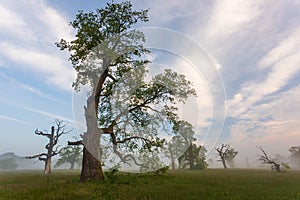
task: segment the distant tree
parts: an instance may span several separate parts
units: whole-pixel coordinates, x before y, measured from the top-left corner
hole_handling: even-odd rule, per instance
[[[208,165],[206,161],[206,157],[205,155],[207,151],[205,147],[200,145],[198,146],[195,144],[191,144],[184,154],[178,158],[179,166],[179,168],[185,168],[189,167],[191,169],[204,169],[208,167]]]
[[[237,151],[228,144],[220,144],[222,145],[218,148],[215,148],[220,159],[220,160],[217,161],[221,161],[223,165],[224,169],[227,169],[227,162],[230,166],[234,166],[234,160],[236,156],[238,153],[238,151]]]
[[[264,149],[260,146],[261,147],[257,147],[262,153],[263,154],[259,156],[259,161],[260,161],[264,164],[271,164],[271,169],[273,170],[277,170],[275,171],[279,172],[281,171],[280,162],[276,159],[271,158],[269,155],[268,156]]]
[[[81,166],[82,158],[82,148],[79,146],[67,146],[61,150],[59,154],[60,158],[57,161],[54,167],[56,168],[66,163],[68,163],[70,164],[70,168],[68,169],[73,170],[75,166],[76,163],[79,166]]]
[[[136,163],[139,167],[140,165],[140,171],[143,172],[153,172],[158,169],[162,168],[165,166],[163,162],[161,161],[160,156],[159,158],[160,153],[159,149],[155,149],[149,152],[147,152],[141,153],[139,156],[139,160],[143,163],[140,163],[142,164]]]
[[[170,142],[167,143],[166,151],[166,155],[171,161],[171,167],[173,170],[176,169],[176,163],[178,158],[184,151],[184,145],[181,139],[180,140],[180,136],[176,135],[178,136],[173,136]]]
[[[289,150],[291,154],[290,157],[293,163],[295,163],[299,168],[300,166],[300,146],[294,146],[289,149]]]
[[[11,157],[12,158],[7,158],[0,160],[0,168],[5,170],[12,169],[16,169],[18,166],[18,164],[17,164],[15,159]]]
[[[190,164],[190,168],[192,169],[195,167],[193,166],[195,162],[193,160],[194,158],[192,150],[188,148],[192,145],[192,142],[196,140],[194,137],[195,133],[193,129],[193,125],[188,122],[183,120],[178,120],[180,121],[174,121],[174,125],[172,128],[172,130],[175,136],[172,137],[171,141],[167,143],[166,156],[170,158],[171,160],[171,165],[172,169],[175,169],[175,163],[178,158],[184,154],[190,154],[190,159],[191,157]],[[189,149],[189,151],[186,150]]]
[[[47,174],[51,173],[51,163],[52,157],[53,157],[59,154],[62,150],[58,144],[59,138],[63,135],[68,133],[72,130],[66,131],[65,128],[67,124],[62,121],[64,120],[61,120],[55,119],[56,129],[53,125],[51,128],[51,132],[49,133],[46,131],[43,132],[38,130],[35,131],[35,134],[38,135],[47,137],[49,141],[46,145],[45,147],[47,151],[46,152],[31,156],[27,156],[24,158],[31,159],[38,159],[38,161],[42,161],[46,163],[45,164],[44,173]]]

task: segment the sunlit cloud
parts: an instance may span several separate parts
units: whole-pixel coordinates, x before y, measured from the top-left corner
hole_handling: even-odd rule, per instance
[[[40,77],[40,80],[57,87],[57,88],[71,91],[71,84],[75,77],[75,73],[69,63],[65,54],[61,54],[57,48],[53,44],[63,38],[69,40],[74,37],[70,27],[68,25],[68,21],[57,11],[48,5],[46,1],[21,1],[16,4],[8,1],[0,3],[1,18],[0,25],[0,33],[1,37],[6,39],[1,41],[1,48],[0,46],[1,57],[5,57],[5,63],[2,58],[3,65],[10,67],[23,69],[32,71],[34,75]]]

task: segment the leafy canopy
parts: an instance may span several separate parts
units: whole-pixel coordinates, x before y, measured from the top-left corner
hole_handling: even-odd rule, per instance
[[[108,134],[110,138],[106,137],[103,139],[113,144],[112,150],[120,156],[123,161],[127,161],[119,150],[122,149],[132,153],[140,152],[146,149],[151,151],[151,147],[156,146],[162,146],[164,141],[160,139],[159,134],[167,131],[180,120],[177,112],[178,108],[178,103],[184,103],[190,95],[196,95],[191,82],[186,80],[185,76],[168,69],[162,73],[154,76],[147,81],[146,78],[150,61],[146,58],[150,51],[144,47],[145,37],[143,33],[133,29],[135,24],[148,21],[147,10],[135,11],[129,1],[119,3],[109,3],[103,8],[98,9],[94,12],[84,13],[81,11],[76,15],[76,19],[70,23],[76,31],[76,39],[69,42],[63,39],[56,45],[62,50],[68,50],[70,53],[70,59],[74,68],[77,72],[77,78],[73,84],[74,90],[79,91],[81,86],[90,85],[90,97],[95,98],[96,113],[98,124],[102,131],[101,135]]]

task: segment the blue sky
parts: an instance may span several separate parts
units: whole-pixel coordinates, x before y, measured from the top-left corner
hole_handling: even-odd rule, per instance
[[[258,153],[256,146],[261,145],[265,147],[267,151],[288,155],[288,147],[300,144],[300,12],[300,0],[279,0],[275,2],[270,0],[224,0],[204,1],[200,0],[178,1],[172,0],[158,1],[134,0],[133,5],[137,8],[149,8],[149,23],[138,27],[158,27],[171,29],[182,33],[191,38],[205,49],[213,61],[223,80],[226,96],[225,104],[226,108],[225,126],[222,132],[221,141],[230,143],[239,150],[242,160],[246,155],[255,157]],[[15,1],[0,0],[0,122],[1,132],[0,154],[11,150],[19,155],[26,155],[43,151],[45,139],[34,135],[34,129],[49,129],[54,118],[59,118],[70,122],[70,129],[73,125],[72,100],[73,94],[71,84],[75,77],[75,73],[67,59],[69,55],[58,50],[54,44],[62,38],[73,39],[74,33],[68,23],[73,20],[77,10],[91,11],[104,5],[104,1],[96,0],[85,1],[73,0],[34,0],[30,1],[22,0]],[[212,99],[204,85],[211,77],[204,77],[202,81],[196,78],[186,64],[178,60],[171,65],[176,69],[185,74],[194,82],[200,92],[198,104],[200,104],[199,113],[202,128],[207,128],[211,117]],[[65,140],[72,137],[68,136]]]

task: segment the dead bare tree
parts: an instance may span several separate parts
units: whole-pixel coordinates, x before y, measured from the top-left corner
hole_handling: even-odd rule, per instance
[[[238,151],[237,151],[228,144],[220,144],[222,145],[218,148],[215,148],[219,157],[220,157],[220,160],[217,161],[221,161],[223,165],[224,169],[227,169],[227,167],[226,161],[234,162],[233,161],[235,157],[238,153]]]
[[[260,147],[256,147],[261,151],[263,155],[260,155],[259,160],[260,161],[264,163],[262,164],[271,164],[271,168],[272,170],[276,170],[277,172],[281,172],[280,164],[275,160],[277,159],[273,159],[268,155],[267,154],[261,146],[258,146]]]
[[[51,127],[51,134],[46,131],[42,132],[37,129],[35,132],[36,135],[46,136],[49,140],[49,142],[45,147],[47,151],[46,153],[41,153],[36,155],[24,157],[28,159],[33,159],[37,158],[38,160],[36,161],[44,161],[45,163],[44,174],[48,174],[51,173],[51,161],[52,157],[58,155],[61,151],[64,148],[60,148],[60,145],[58,145],[59,138],[63,135],[68,133],[72,131],[72,130],[65,131],[65,126],[66,128],[67,124],[62,120],[55,119],[56,128],[56,130],[54,126]]]

